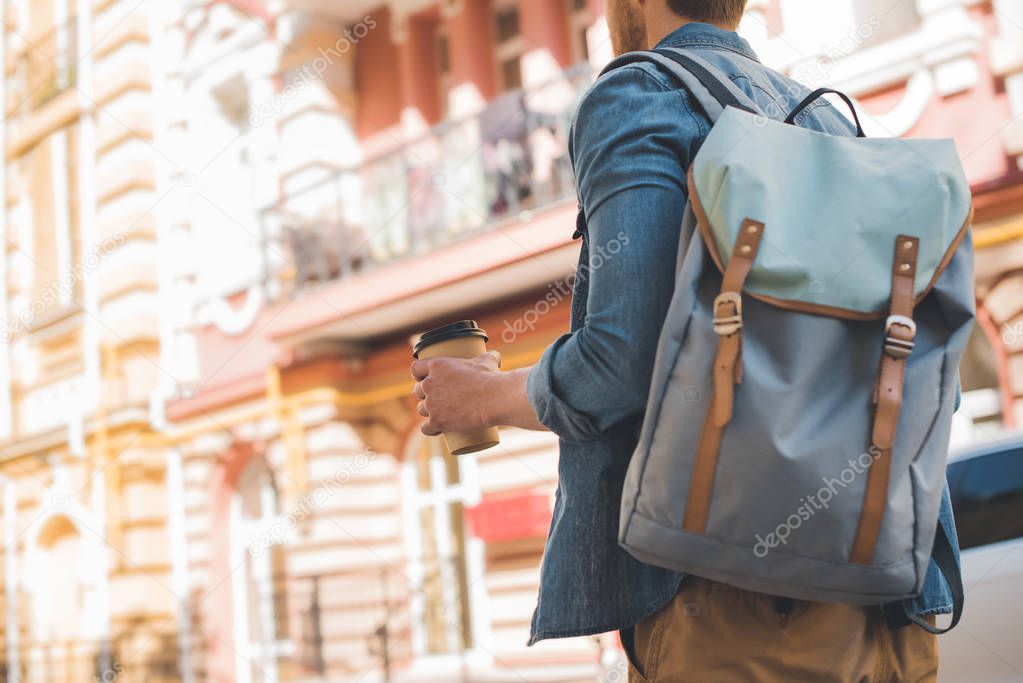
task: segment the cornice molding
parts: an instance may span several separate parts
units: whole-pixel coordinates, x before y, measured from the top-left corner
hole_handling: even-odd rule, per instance
[[[390,13],[390,27],[391,41],[397,44],[405,42],[408,37],[408,23],[411,17],[422,11],[433,8],[437,5],[437,0],[389,0],[387,6]],[[464,0],[441,0],[440,7],[442,17],[446,19],[458,14],[464,6]]]

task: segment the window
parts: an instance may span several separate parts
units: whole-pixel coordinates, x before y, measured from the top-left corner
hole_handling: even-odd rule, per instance
[[[256,207],[262,205],[257,193],[261,173],[265,172],[269,161],[261,138],[250,117],[254,111],[246,77],[239,71],[210,87],[198,82],[188,95],[203,105],[188,108],[188,144],[193,168],[206,168],[195,181],[196,188],[188,188],[191,204],[191,225],[203,227],[197,231],[194,245],[196,284],[201,299],[214,300],[246,290],[262,277],[266,247],[258,237],[260,225]],[[232,254],[231,268],[224,268],[222,261],[224,253]]]
[[[998,357],[982,325],[977,325],[973,331],[960,364],[962,396],[960,407],[954,417],[951,444],[953,448],[968,447],[1000,438],[1006,431],[1002,412],[998,366]]]
[[[93,680],[107,668],[96,655],[95,642],[89,642],[101,608],[96,590],[104,569],[96,547],[82,534],[72,517],[55,514],[42,525],[34,549],[30,542],[23,576],[27,587],[28,629],[22,632],[29,637],[22,645],[20,660],[21,676],[4,677],[0,680],[48,681],[65,680]]]
[[[572,63],[577,64],[589,60],[590,56],[588,33],[590,28],[594,24],[594,19],[590,11],[588,0],[567,0],[569,21],[570,41],[572,52]]]
[[[67,0],[56,0],[52,2],[32,2],[29,18],[30,47],[22,58],[26,66],[22,72],[26,78],[32,108],[41,107],[76,82],[75,64],[77,60],[77,22],[75,13],[75,3]]]
[[[57,516],[48,521],[39,536],[40,557],[38,563],[32,566],[32,595],[32,619],[30,632],[35,642],[51,646],[57,652],[71,644],[80,641],[85,632],[85,613],[86,589],[83,582],[86,565],[81,537],[69,517]],[[77,567],[81,572],[69,576],[64,573],[68,567]]]
[[[265,461],[255,456],[240,475],[236,492],[231,499],[231,568],[238,568],[231,576],[234,611],[234,637],[236,652],[236,680],[242,683],[265,680],[277,680],[277,663],[280,656],[290,653],[287,628],[287,612],[284,600],[284,556],[281,530],[287,528],[278,514],[278,495],[271,471]]]
[[[445,32],[441,31],[437,33],[436,44],[437,66],[440,110],[439,114],[443,118],[448,117],[449,95],[452,85],[450,47],[450,40]]]
[[[499,74],[499,85],[501,92],[518,89],[523,86],[522,67],[522,57],[525,51],[525,43],[521,33],[519,7],[512,5],[502,7],[498,7],[495,11],[495,48]]]
[[[1023,444],[1018,444],[1014,447],[1004,448],[968,459],[951,463],[948,468],[948,477],[961,548],[966,549],[1016,539],[1023,537]]]
[[[81,269],[72,266],[82,258],[77,243],[76,223],[77,193],[77,131],[75,125],[55,131],[37,145],[26,159],[31,201],[32,252],[35,270],[32,287],[33,299],[45,303],[47,312],[70,304],[80,292],[81,284],[79,280]],[[68,271],[75,277],[67,278]]]
[[[423,440],[406,467],[406,490],[412,489],[406,511],[409,531],[410,554],[412,558],[411,579],[423,589],[415,594],[412,606],[412,624],[421,624],[413,637],[415,655],[456,655],[472,648],[473,640],[471,625],[465,520],[465,507],[471,492],[463,480],[462,464],[475,461],[451,456],[439,439]]]

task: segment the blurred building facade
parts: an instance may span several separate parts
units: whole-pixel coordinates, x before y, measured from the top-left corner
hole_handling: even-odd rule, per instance
[[[566,143],[574,105],[611,54],[601,0],[211,0],[158,3],[123,0],[17,0],[4,4],[3,151],[0,274],[0,428],[5,676],[20,681],[110,680],[257,681],[581,681],[625,675],[614,634],[525,646],[556,483],[557,445],[551,434],[503,430],[501,447],[456,459],[419,433],[408,373],[411,338],[433,325],[467,317],[480,320],[509,367],[529,366],[568,325],[571,280],[579,246],[572,239],[576,206]],[[1023,421],[1023,14],[1015,1],[752,0],[741,30],[766,62],[815,87],[827,84],[856,96],[871,135],[955,136],[975,194],[979,329],[961,369],[965,395],[954,438],[960,445],[993,438]]]

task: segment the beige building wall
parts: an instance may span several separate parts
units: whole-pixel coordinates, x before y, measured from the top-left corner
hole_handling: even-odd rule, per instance
[[[3,220],[4,343],[0,350],[12,410],[3,425],[1,473],[5,531],[4,572],[6,666],[29,680],[85,680],[111,672],[138,680],[144,671],[170,674],[175,667],[175,629],[160,630],[177,609],[170,590],[163,453],[143,445],[150,420],[149,395],[160,375],[157,314],[158,266],[152,210],[159,197],[155,194],[150,55],[151,17],[146,7],[124,0],[22,0],[5,3],[3,177],[6,191]]]

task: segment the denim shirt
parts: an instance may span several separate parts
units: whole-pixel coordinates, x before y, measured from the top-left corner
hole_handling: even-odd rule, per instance
[[[541,422],[560,437],[559,481],[552,524],[544,553],[538,604],[533,618],[530,645],[542,639],[593,634],[632,626],[670,601],[679,588],[683,575],[638,561],[617,545],[619,510],[625,474],[645,409],[659,333],[672,296],[683,213],[687,198],[685,173],[711,126],[686,93],[654,64],[640,63],[620,68],[599,79],[580,103],[570,144],[581,206],[587,221],[574,288],[570,331],[548,348],[528,378],[527,392]],[[687,47],[716,65],[770,117],[781,120],[810,92],[807,88],[760,64],[747,42],[735,33],[693,22],[667,36],[658,46]],[[799,115],[796,124],[834,134],[853,135],[851,123],[822,99]],[[920,614],[949,612],[953,600],[933,562],[915,607]],[[940,520],[956,544],[948,490],[942,500]]]

